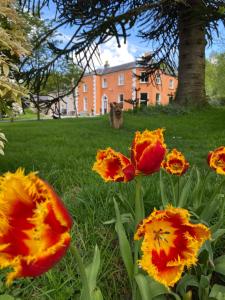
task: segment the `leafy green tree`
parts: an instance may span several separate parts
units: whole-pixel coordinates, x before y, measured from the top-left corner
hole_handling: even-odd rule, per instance
[[[34,105],[37,111],[37,119],[40,120],[40,113],[42,108],[42,104],[40,98],[41,92],[46,83],[46,81],[53,67],[51,64],[47,69],[46,67],[43,73],[42,67],[49,63],[52,58],[55,56],[49,46],[49,42],[53,43],[55,40],[55,34],[53,33],[48,35],[48,38],[46,39],[36,47],[33,47],[31,55],[24,60],[20,68],[20,73],[24,82],[29,89],[30,93],[30,100]],[[46,34],[51,28],[51,24],[41,19],[37,16],[33,16],[28,13],[23,13],[24,17],[27,23],[26,30],[29,37],[29,40],[32,45],[35,45],[36,41],[42,36]]]
[[[79,78],[81,71],[81,69],[76,66],[72,61],[71,59],[67,60],[68,59],[58,60],[56,66],[49,75],[47,79],[46,83],[41,92],[42,96],[53,92],[60,91],[60,92],[65,91],[70,89],[73,82],[74,81],[76,82]]]
[[[56,53],[54,53],[53,49],[56,45],[61,43],[60,36],[58,32],[51,31],[52,23],[26,13],[25,15],[28,25],[27,29],[30,39],[30,43],[35,46],[33,49],[32,54],[22,63],[21,70],[25,81],[30,91],[30,98],[37,110],[37,119],[40,120],[40,110],[47,111],[51,109],[52,111],[54,106],[57,110],[56,113],[60,115],[60,102],[65,94],[66,96],[75,89],[72,86],[72,81],[76,83],[82,71],[73,64],[71,59],[64,55],[63,55],[58,58]],[[40,100],[42,95],[50,97],[43,102]],[[40,40],[44,34],[48,34],[48,37],[42,41]]]
[[[58,100],[56,101],[50,100],[50,103],[48,103],[48,106],[52,108],[52,102],[55,102],[55,106],[57,107],[57,113],[60,119],[61,116],[60,101],[63,101],[63,96],[74,90],[74,86],[76,86],[80,78],[82,71],[82,70],[75,65],[72,61],[72,59],[68,60],[64,58],[62,61],[62,59],[57,61],[57,65],[55,69],[50,73],[44,86],[40,93],[43,95],[50,95],[48,94],[54,95],[52,96]],[[74,98],[74,103],[76,103],[75,99]],[[75,106],[75,110],[76,112],[76,108]]]
[[[18,84],[16,80],[16,74],[18,71],[18,66],[17,66],[22,58],[23,57],[29,54],[29,43],[28,45],[25,29],[26,24],[25,21],[17,12],[14,0],[2,0],[0,4],[0,110],[5,111],[10,108],[13,102],[20,102],[21,97],[25,95],[27,92],[24,87]]]
[[[224,105],[225,101],[225,84],[224,86],[225,78],[225,53],[213,53],[209,59],[206,63],[206,90],[207,94],[211,100],[217,101],[222,101]]]

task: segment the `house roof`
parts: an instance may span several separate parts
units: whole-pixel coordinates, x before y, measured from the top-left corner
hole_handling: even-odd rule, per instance
[[[112,67],[108,66],[100,69],[98,69],[94,72],[90,72],[85,74],[84,77],[86,76],[93,75],[103,75],[116,72],[127,70],[139,67],[139,68],[143,68],[138,61],[135,61],[131,62],[115,66]],[[170,74],[169,70],[165,70],[164,73],[168,75],[173,75],[171,74]]]
[[[91,74],[102,75],[116,72],[121,71],[132,69],[136,67],[137,67],[137,63],[134,61],[132,62],[131,62],[115,66],[111,67],[106,67],[99,69],[98,69],[94,72],[87,73],[83,76],[93,75]]]
[[[137,63],[134,61],[132,62],[131,62],[115,66],[111,67],[106,67],[102,69],[97,70],[97,73],[102,75],[105,74],[121,71],[131,69],[137,67]]]

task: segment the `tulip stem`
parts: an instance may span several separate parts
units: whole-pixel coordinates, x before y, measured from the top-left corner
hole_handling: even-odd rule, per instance
[[[136,182],[135,201],[135,229],[142,220],[143,220],[145,212],[144,211],[144,206],[141,188],[142,188],[141,180],[141,176],[139,176],[136,178]],[[138,272],[138,256],[141,244],[140,241],[135,241],[134,244],[134,279],[135,277],[135,276]],[[132,298],[135,300],[136,300],[137,290],[137,286],[134,281],[134,283],[132,293]]]
[[[141,176],[138,176],[136,179],[136,185],[135,202],[135,227],[137,226],[144,217],[144,207],[143,200],[141,192],[142,185],[141,184]]]
[[[82,285],[82,291],[81,293],[83,297],[81,298],[87,300],[91,300],[90,291],[87,276],[85,271],[85,267],[84,266],[83,261],[78,250],[78,249],[75,244],[74,244],[70,246],[70,250],[71,252],[74,256],[78,266],[81,279]]]
[[[177,206],[180,200],[180,176],[178,176],[177,187],[178,185],[177,196]]]
[[[210,170],[209,168],[203,180],[202,187],[202,188],[198,202],[199,202],[198,205],[199,207],[201,205],[204,192],[205,192],[206,183],[209,173],[210,175]]]

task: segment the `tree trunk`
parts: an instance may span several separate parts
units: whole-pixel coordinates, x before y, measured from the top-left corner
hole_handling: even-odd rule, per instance
[[[205,46],[206,48],[205,22],[201,12],[202,0],[190,0],[188,1],[190,8],[185,7],[181,8],[178,21],[179,37],[179,56],[178,79],[178,87],[176,97],[176,102],[181,105],[188,105],[201,106],[206,103],[205,82]]]
[[[37,101],[36,105],[37,109],[37,120],[40,121],[40,96],[39,92],[41,91],[38,91],[37,96]]]

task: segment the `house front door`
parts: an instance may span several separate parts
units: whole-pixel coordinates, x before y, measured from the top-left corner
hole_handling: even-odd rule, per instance
[[[102,114],[106,114],[108,111],[108,100],[107,96],[103,96],[102,101]]]

